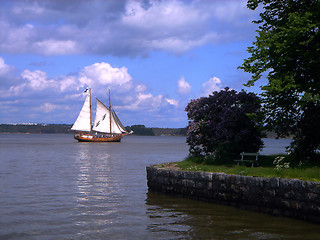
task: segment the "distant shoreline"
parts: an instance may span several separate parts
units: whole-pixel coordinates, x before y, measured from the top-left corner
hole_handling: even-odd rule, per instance
[[[0,134],[74,134],[70,130],[73,124],[41,124],[31,123],[33,124],[27,123],[29,124],[0,124]],[[148,128],[143,125],[132,125],[125,128],[129,131],[133,131],[135,135],[140,136],[187,136],[187,128]]]
[[[11,134],[15,133],[20,134],[74,134],[70,130],[73,124],[46,124],[26,123],[28,124],[22,123],[24,124],[0,124],[0,134]],[[164,128],[152,127],[150,128],[143,125],[134,125],[130,126],[126,126],[127,131],[133,131],[135,136],[187,136],[187,128]],[[276,133],[272,132],[266,132],[266,138],[276,138]],[[284,138],[293,138],[291,136]]]

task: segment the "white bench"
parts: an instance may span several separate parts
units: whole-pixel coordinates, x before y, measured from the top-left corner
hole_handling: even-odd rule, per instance
[[[258,166],[258,159],[259,153],[248,153],[242,152],[241,154],[240,152],[241,159],[239,160],[234,160],[237,164],[238,165],[243,165],[247,163],[251,163],[251,167],[256,166]]]

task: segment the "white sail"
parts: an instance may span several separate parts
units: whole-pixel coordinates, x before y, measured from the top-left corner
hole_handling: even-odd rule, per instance
[[[102,102],[97,99],[97,106],[96,115],[93,127],[93,130],[98,132],[119,134],[125,132],[127,132],[126,131],[117,117],[113,115],[112,113],[110,118],[110,111]],[[110,129],[110,119],[111,121],[111,132]]]
[[[123,132],[127,132],[125,128],[116,114],[115,111],[111,111],[113,112],[113,116],[115,120],[115,121],[117,124],[119,129]]]
[[[90,97],[91,99],[90,92],[89,93],[87,96],[83,106],[79,115],[77,119],[73,125],[71,129],[71,130],[80,131],[91,131],[90,112]]]
[[[94,131],[106,133],[110,133],[110,121],[109,123],[110,116],[110,112],[108,108],[100,101],[97,98],[97,104],[95,120],[94,122],[93,129]]]
[[[115,119],[113,113],[111,116],[111,128],[112,126],[111,132],[114,133],[120,133],[124,132],[122,130],[117,123]]]

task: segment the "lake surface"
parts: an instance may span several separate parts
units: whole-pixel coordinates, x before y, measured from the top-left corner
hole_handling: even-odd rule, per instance
[[[148,193],[146,181],[146,166],[161,163],[183,160],[188,155],[188,148],[183,137],[148,137],[130,136],[123,138],[122,143],[77,143],[71,135],[52,135],[0,134],[0,239],[103,239],[319,239],[320,226],[297,220],[272,216],[242,210],[232,207],[207,203],[153,193]],[[282,152],[289,141],[277,142],[266,140],[265,152]]]

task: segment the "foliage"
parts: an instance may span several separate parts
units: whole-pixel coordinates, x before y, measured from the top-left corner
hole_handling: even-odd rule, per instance
[[[246,93],[245,91],[237,92],[227,88],[218,92],[217,91],[208,97],[202,97],[191,101],[186,107],[187,114],[189,120],[187,140],[189,147],[189,151],[192,156],[202,157],[204,162],[212,163],[212,159],[219,162],[225,162],[239,157],[240,152],[256,152],[261,148],[263,144],[261,139],[262,135],[258,119],[259,115],[260,103],[259,98],[253,93]]]
[[[159,136],[163,135],[170,136],[186,136],[186,133],[187,129],[185,128],[153,128],[145,127],[145,125],[134,125],[130,126],[126,126],[126,130],[130,132],[131,130],[133,131],[135,135],[148,136]]]
[[[311,161],[320,160],[320,156],[316,153],[320,150],[320,108],[320,102],[316,103],[312,103],[310,102],[305,105],[302,112],[301,117],[297,124],[297,130],[290,147],[295,151],[293,152],[297,159],[304,159],[304,161]]]
[[[152,132],[153,131],[155,135],[166,135],[170,136],[171,135],[175,135],[186,136],[187,132],[187,128],[152,128]]]
[[[154,136],[154,134],[152,130],[152,129],[144,127],[146,126],[144,125],[132,125],[131,127],[129,126],[126,127],[126,130],[130,132],[131,131],[135,132],[133,133],[137,135],[148,136]]]
[[[272,164],[275,156],[260,156],[266,161],[261,162],[259,157],[259,167],[250,167],[233,165],[216,165],[200,163],[196,163],[190,157],[183,161],[176,163],[180,170],[191,171],[196,171],[219,172],[223,172],[227,174],[234,174],[246,176],[274,177],[288,178],[306,180],[320,182],[320,165],[310,165],[302,167],[297,166],[293,166],[292,167],[290,163],[290,168],[283,171],[275,170],[273,164]],[[287,156],[286,157],[286,161],[288,161]]]
[[[35,124],[0,124],[0,133],[44,133],[48,134],[59,133],[69,133],[69,131],[72,125],[64,124],[39,124],[33,123]]]
[[[268,84],[262,87],[263,109],[265,113],[266,117],[265,121],[270,130],[274,130],[280,136],[291,134],[295,134],[294,143],[290,146],[296,155],[304,156],[307,160],[314,159],[316,151],[320,149],[320,141],[319,137],[320,129],[319,121],[320,103],[320,35],[319,31],[320,21],[320,0],[288,0],[284,1],[274,0],[248,0],[247,6],[252,10],[255,10],[262,5],[264,10],[260,15],[260,19],[253,22],[259,25],[258,35],[252,47],[247,48],[252,57],[245,59],[243,64],[240,68],[252,74],[252,78],[247,82],[246,86],[252,86],[255,82],[261,78],[263,73],[267,73]]]

